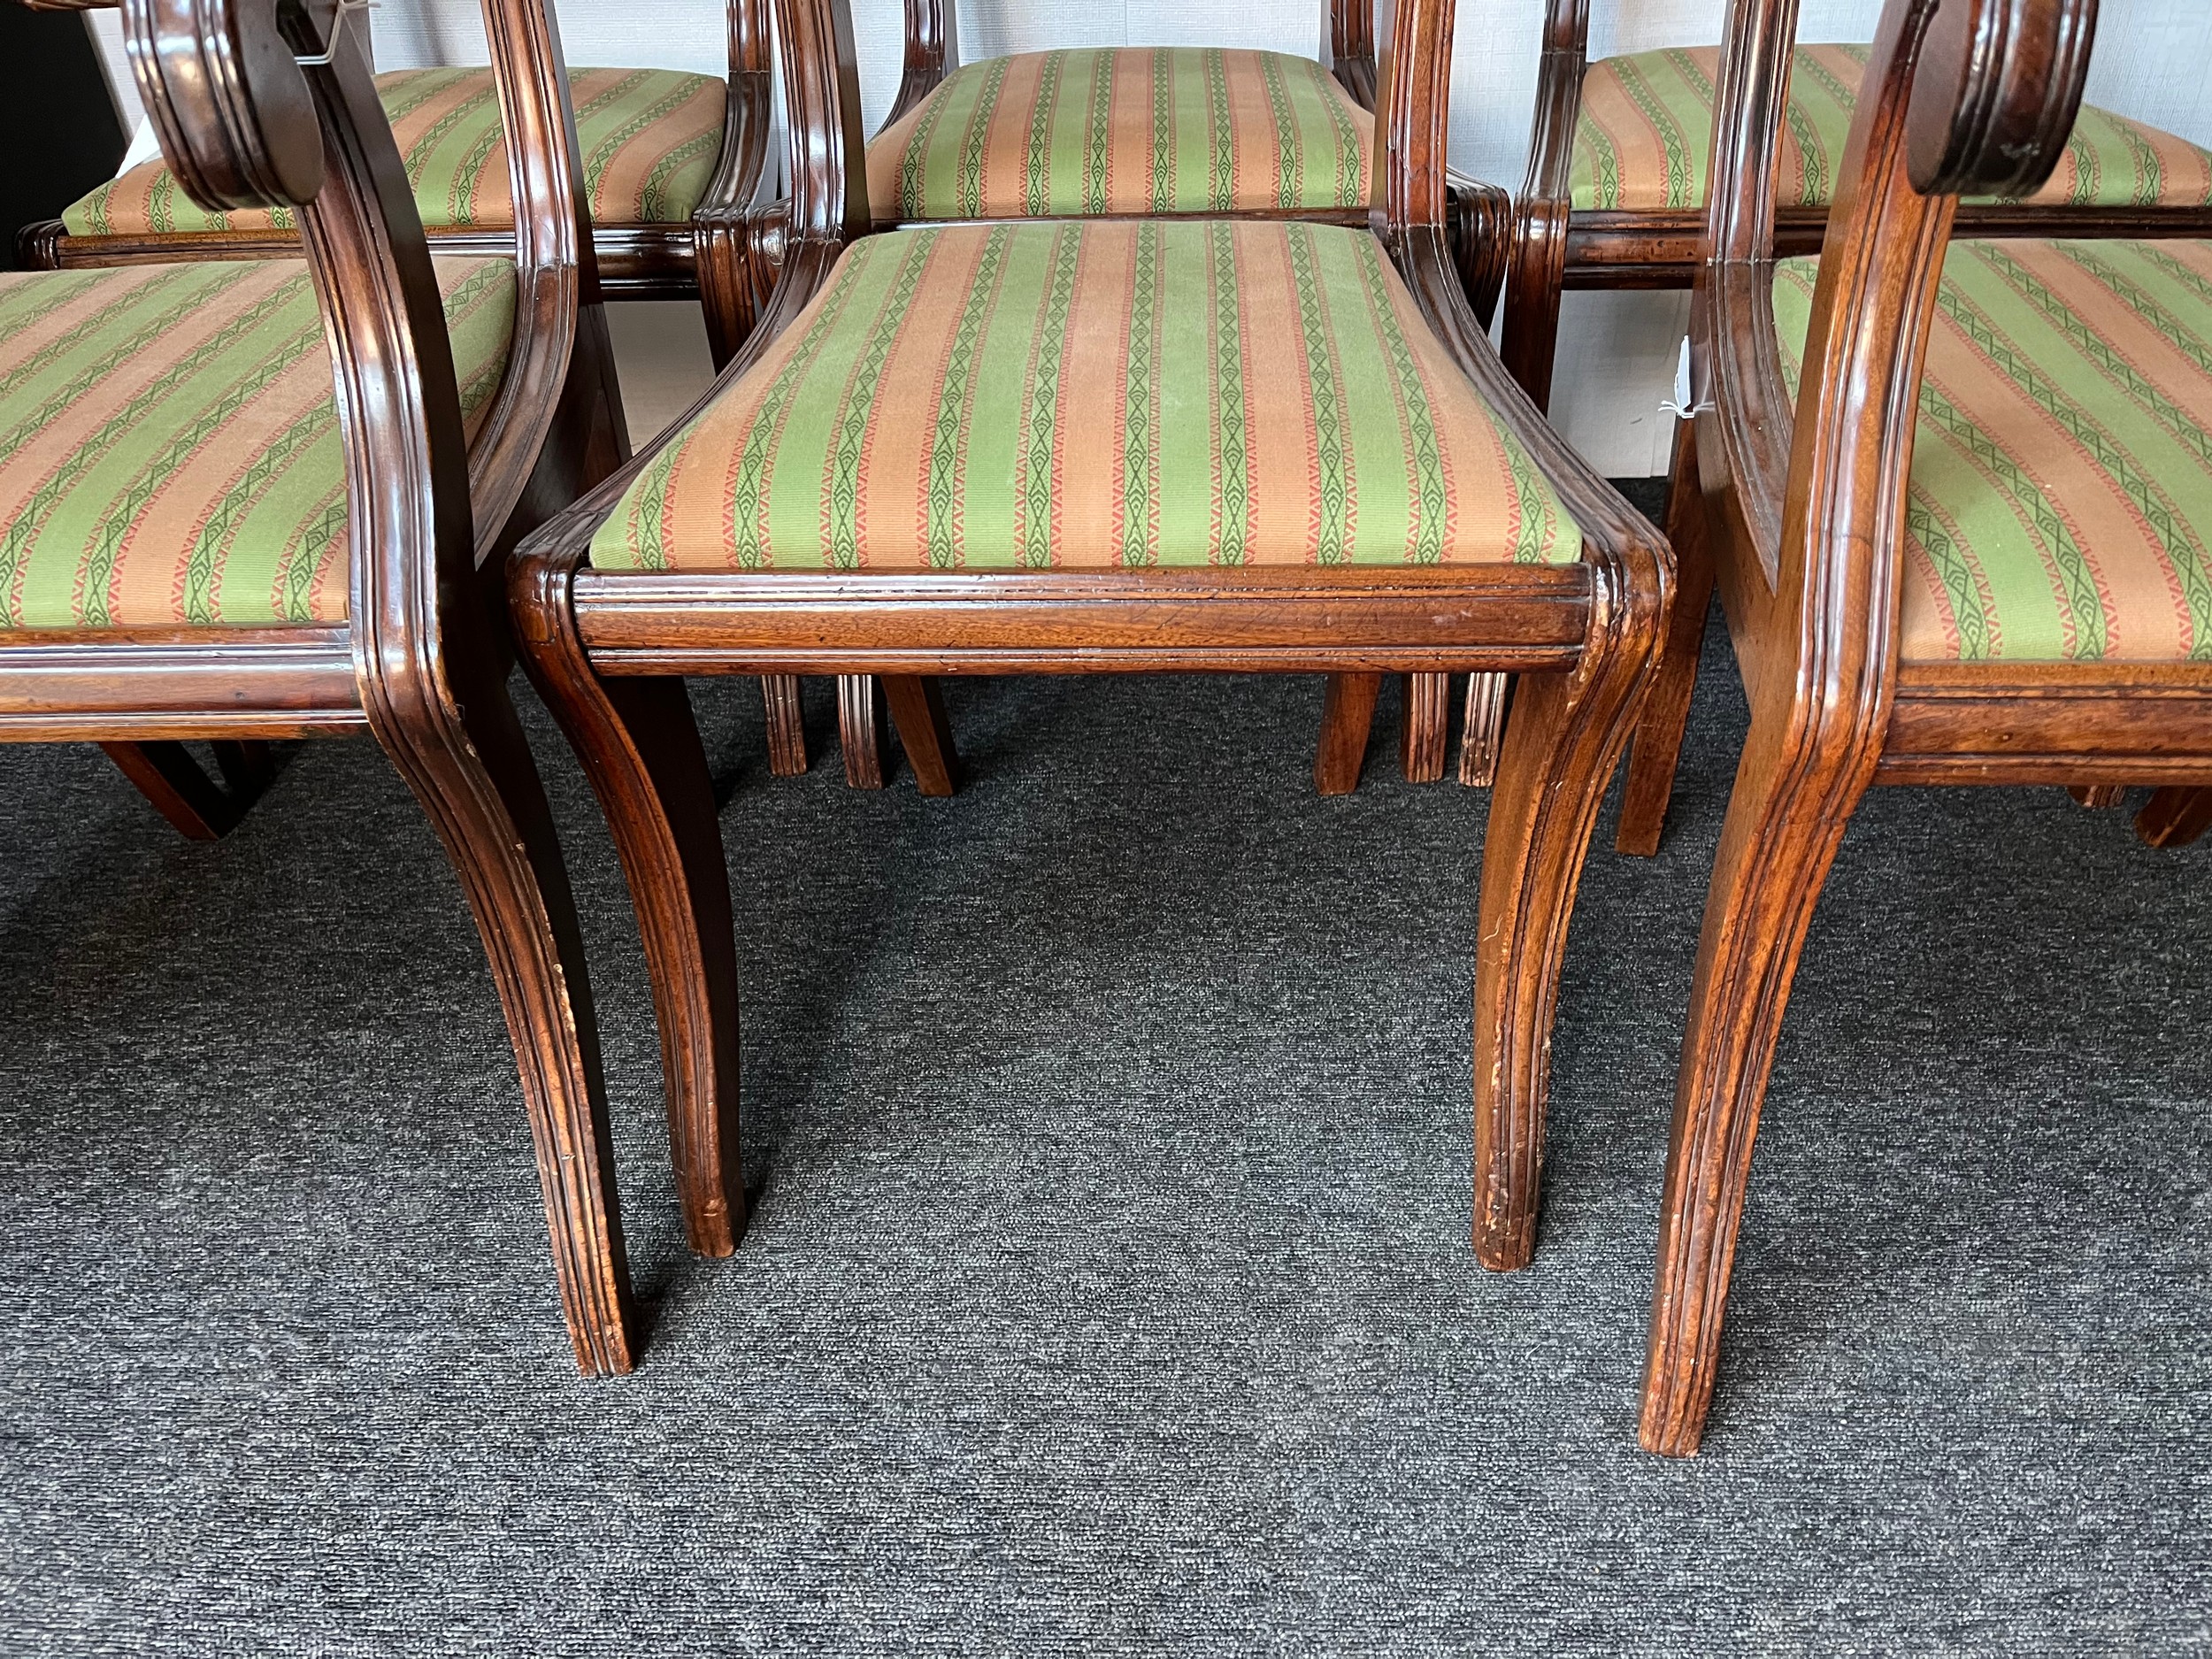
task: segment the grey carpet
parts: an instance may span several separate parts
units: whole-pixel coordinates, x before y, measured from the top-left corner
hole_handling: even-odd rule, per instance
[[[2212,1649],[2212,847],[2160,855],[2055,790],[1881,792],[1855,821],[1808,949],[1766,1111],[1718,1400],[1701,1459],[1667,1464],[1634,1448],[1634,1412],[1667,1116],[1703,886],[1744,716],[1732,668],[1713,649],[1662,856],[1593,855],[1563,981],[1543,1246],[1532,1271],[1493,1279],[1470,1256],[1468,987],[1484,795],[1398,782],[1382,728],[1356,797],[1312,796],[1313,680],[1022,680],[956,686],[950,700],[972,781],[949,803],[843,788],[819,685],[815,772],[772,780],[750,684],[703,687],[742,941],[752,1233],[726,1263],[685,1254],[666,1170],[650,1010],[621,880],[576,769],[533,710],[587,916],[650,1348],[634,1378],[584,1384],[569,1369],[510,1055],[470,924],[426,826],[372,745],[306,745],[231,841],[180,843],[91,749],[0,750],[0,1647],[12,1653],[1900,1652],[2136,1652]]]

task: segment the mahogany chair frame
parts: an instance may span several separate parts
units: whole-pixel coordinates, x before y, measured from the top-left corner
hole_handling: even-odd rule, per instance
[[[727,83],[723,146],[706,192],[688,223],[596,227],[592,233],[602,293],[613,299],[699,299],[717,368],[728,360],[749,333],[753,309],[745,263],[745,221],[764,178],[773,111],[768,0],[726,0]],[[207,258],[263,259],[296,254],[297,234],[281,230],[74,236],[53,219],[27,227],[19,237],[25,268],[54,269]],[[452,256],[503,255],[513,240],[504,227],[441,228],[427,231],[434,253]],[[93,9],[113,0],[81,0],[69,9]]]
[[[1507,734],[1483,855],[1474,1033],[1478,1159],[1496,1163],[1489,1141],[1540,1118],[1558,966],[1586,841],[1663,626],[1672,557],[1658,534],[1548,429],[1504,370],[1475,320],[1446,248],[1444,158],[1451,0],[1404,0],[1386,92],[1371,224],[1440,341],[1556,489],[1586,538],[1582,560],[1567,565],[929,572],[599,572],[588,564],[588,543],[653,449],[521,544],[511,570],[511,595],[527,667],[576,748],[611,825],[643,928],[683,1142],[721,1149],[693,1168],[726,1171],[720,1202],[737,1207],[737,1008],[727,876],[713,800],[680,675],[776,672],[882,675],[902,742],[923,764],[942,764],[947,742],[929,675],[1173,672],[1517,672],[1525,675]],[[706,400],[730,388],[822,286],[844,250],[872,234],[848,0],[780,0],[795,197],[781,278],[759,329]],[[686,1201],[715,1202],[703,1179]]]
[[[624,458],[626,441],[595,282],[575,133],[553,26],[535,0],[495,0],[488,6],[518,211],[512,240],[499,249],[517,264],[516,326],[503,386],[472,448],[465,443],[442,301],[405,174],[356,36],[329,1],[127,0],[123,12],[138,86],[180,186],[208,206],[294,206],[303,234],[278,251],[305,255],[332,357],[349,500],[349,619],[338,625],[0,631],[0,741],[120,744],[187,795],[211,787],[181,744],[211,740],[227,771],[271,740],[373,735],[421,803],[457,872],[487,952],[514,1048],[536,1152],[562,1303],[579,1366],[587,1375],[631,1368],[634,1325],[593,1007],[570,887],[537,772],[505,688],[514,657],[497,580],[513,539]],[[694,1242],[726,1253],[729,1236],[709,1230]]]
[[[1586,72],[1591,0],[1548,0],[1527,173],[1517,203],[1507,288],[1506,363],[1541,410],[1548,407],[1563,293],[1567,289],[1674,289],[1692,287],[1702,261],[1707,209],[1575,211],[1569,180]],[[1956,209],[1961,235],[2110,238],[2212,237],[2212,208],[2026,207],[2016,204],[1975,202]],[[1793,28],[1797,0],[1743,0],[1732,5],[1723,52],[1740,55],[1750,42],[1778,26]],[[1831,209],[1793,207],[1773,211],[1777,254],[1784,257],[1818,253]]]
[[[2024,194],[2038,187],[2063,153],[2086,75],[2096,0],[1887,0],[1839,175],[1794,407],[1784,387],[1771,304],[1777,234],[1771,183],[1784,118],[1794,18],[1778,6],[1732,35],[1723,65],[1709,261],[1700,270],[1693,306],[1693,365],[1699,408],[1678,492],[1702,520],[1685,546],[1684,603],[1717,580],[1753,712],[1709,893],[1683,1049],[1662,1219],[1640,1439],[1651,1451],[1684,1455],[1696,1450],[1714,1384],[1727,1288],[1758,1118],[1793,977],[1819,893],[1853,810],[1870,786],[1889,784],[2157,785],[2162,830],[2182,839],[2212,794],[2212,663],[1901,662],[1899,635],[1905,516],[1921,380],[1948,238],[1969,226],[1961,194]],[[1669,675],[1696,651],[1696,631],[1678,625],[1669,639]]]
[[[1504,280],[1512,215],[1511,199],[1502,188],[1447,173],[1445,242],[1481,327],[1487,330]],[[1314,772],[1317,790],[1325,795],[1347,795],[1357,787],[1381,675],[1330,675]],[[955,14],[948,0],[904,0],[902,78],[879,134],[926,100],[957,64]],[[1409,781],[1434,781],[1444,774],[1448,730],[1448,675],[1405,675],[1401,748],[1402,770]],[[1333,74],[1362,108],[1373,111],[1377,92],[1373,0],[1325,0]],[[879,788],[884,778],[879,713],[883,699],[859,676],[840,680],[840,738],[849,785]],[[1488,785],[1494,774],[1504,705],[1504,677],[1482,675],[1471,687],[1460,775],[1466,784]],[[771,717],[771,767],[781,774],[805,771],[807,763],[796,676],[763,681]],[[781,265],[784,221],[780,207],[756,215],[755,296],[764,303]],[[1299,219],[1356,226],[1369,223],[1368,207],[1346,209],[1248,210],[1224,217]],[[918,779],[924,794],[952,793],[952,771],[941,768]],[[878,227],[945,221],[894,221]]]

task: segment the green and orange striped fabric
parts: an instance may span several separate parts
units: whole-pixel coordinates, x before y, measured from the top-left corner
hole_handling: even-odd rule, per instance
[[[57,273],[0,273],[0,628],[261,625],[343,620],[348,607],[347,500],[332,370],[313,286],[302,262],[204,262]],[[504,373],[516,304],[514,266],[505,259],[436,260],[470,435],[483,423]]]
[[[1362,208],[1369,198],[1372,121],[1321,65],[1293,55],[1205,48],[1058,50],[991,59],[957,68],[926,101],[870,143],[867,159],[871,209],[878,221]]]
[[[1719,49],[1710,46],[1663,50],[1600,60],[1586,69],[1571,169],[1571,207],[1578,211],[1646,211],[1703,208],[1707,199]],[[2063,158],[2049,181],[2029,200],[2039,205],[2201,206],[2212,203],[2212,152],[2109,111],[2084,105]],[[1816,207],[1831,202],[1870,48],[1863,45],[1801,45],[1793,53],[1789,104],[1778,167],[1776,203],[1779,207]]]
[[[592,220],[598,226],[683,223],[696,208],[720,157],[726,84],[712,77],[659,70],[578,69],[570,77]],[[505,228],[512,224],[512,198],[504,136],[492,72],[487,67],[403,70],[376,76],[376,85],[408,173],[425,228]],[[134,168],[73,204],[62,216],[67,233],[81,236],[206,232],[293,227],[287,210],[210,212],[192,202],[157,159]]]
[[[1548,483],[1438,344],[1371,235],[1312,222],[1153,220],[930,227],[871,236],[847,252],[827,285],[766,353],[643,470],[593,540],[592,561],[602,569],[921,570],[1574,561],[1581,540]]]
[[[1904,660],[2212,660],[2212,242],[1989,241],[1950,244],[1921,391],[1909,493],[1901,633]],[[1797,390],[1818,262],[1801,258],[1778,265],[1773,299],[1786,380]]]

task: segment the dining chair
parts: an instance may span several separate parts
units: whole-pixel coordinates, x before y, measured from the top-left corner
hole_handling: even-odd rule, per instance
[[[1690,1000],[1663,1199],[1640,1437],[1653,1452],[1694,1452],[1708,1410],[1755,1131],[1796,964],[1845,827],[1867,788],[1882,784],[2154,786],[2151,839],[2185,840],[2212,785],[2212,242],[2177,240],[1958,239],[1962,196],[2032,196],[2071,155],[2093,30],[2094,0],[1887,0],[1836,175],[1835,204],[1819,257],[1777,257],[1778,157],[1787,134],[1792,32],[1771,17],[1733,35],[1724,61],[1708,262],[1693,293],[1693,365],[1698,412],[1679,492],[1701,503],[1701,531],[1680,552],[1710,568],[1682,588],[1717,580],[1752,712],[1713,872]],[[1675,628],[1668,652],[1695,651],[1695,631]]]
[[[202,211],[284,208],[301,227],[292,257],[0,274],[0,741],[98,741],[190,807],[212,803],[219,830],[245,803],[199,768],[187,743],[210,741],[232,780],[257,784],[270,741],[371,734],[413,791],[450,856],[480,932],[516,1053],[569,1333],[584,1373],[628,1371],[634,1333],[593,1010],[572,895],[541,784],[505,687],[514,661],[499,577],[513,539],[625,457],[626,441],[595,282],[579,155],[550,18],[534,0],[493,0],[495,58],[522,206],[499,253],[432,258],[363,50],[357,5],[271,7],[231,0],[127,0],[123,15],[137,80],[177,188]],[[695,1243],[726,1253],[710,1217]]]
[[[1443,219],[1451,0],[1403,0],[1383,91],[1368,225],[1272,219],[1078,219],[882,227],[871,211],[847,0],[780,0],[794,191],[780,284],[752,340],[698,406],[588,497],[524,541],[511,568],[511,596],[528,669],[582,760],[613,831],[638,911],[687,1141],[737,1143],[737,1018],[728,872],[683,674],[878,674],[902,741],[919,767],[949,770],[936,675],[1178,672],[1521,672],[1484,845],[1476,943],[1476,1123],[1525,1118],[1545,1088],[1558,963],[1587,838],[1665,616],[1671,557],[1659,535],[1544,426],[1493,353],[1450,263]],[[731,1154],[724,1189],[692,1200],[740,1204]]]
[[[699,299],[717,367],[741,345],[752,315],[741,245],[743,221],[764,175],[772,111],[767,0],[726,0],[727,77],[656,69],[574,68],[568,74],[602,292],[611,299]],[[503,257],[511,243],[515,195],[507,134],[515,128],[490,65],[399,70],[375,75],[376,89],[402,152],[419,214],[436,254]],[[209,208],[192,201],[165,159],[140,164],[20,235],[27,268],[66,269],[132,262],[286,257],[297,248],[295,216],[288,207]],[[487,40],[496,51],[495,12],[486,11]]]
[[[879,228],[933,223],[1194,215],[1363,225],[1368,218],[1375,87],[1372,0],[1326,0],[1329,65],[1291,53],[1194,46],[1038,50],[958,64],[953,9],[943,0],[904,0],[903,78],[884,127],[865,147],[872,219]],[[1446,244],[1482,326],[1487,328],[1502,280],[1511,200],[1502,188],[1451,175],[1446,183]],[[1321,794],[1345,794],[1356,787],[1380,675],[1331,675],[1314,774]],[[1407,678],[1400,758],[1409,780],[1431,782],[1445,771],[1448,676]],[[875,787],[882,781],[874,697],[864,680],[850,676],[840,685],[841,733],[850,783]],[[1462,761],[1468,780],[1486,784],[1494,768],[1501,680],[1486,679],[1470,703],[1476,714]],[[781,221],[763,215],[762,287],[772,281],[780,255]]]
[[[1591,0],[1547,0],[1527,173],[1517,203],[1507,288],[1504,360],[1540,408],[1548,408],[1563,289],[1688,288],[1701,264],[1724,47],[1672,47],[1587,61]],[[1979,237],[2196,238],[2212,235],[2212,151],[2114,112],[2086,107],[2049,179],[2034,192],[1965,201],[1959,208],[1960,234]],[[1816,254],[1839,180],[1843,144],[1869,64],[1867,45],[1795,45],[1786,74],[1787,100],[1774,179],[1776,252],[1784,257]],[[1798,0],[1732,0],[1726,31],[1732,38],[1771,28],[1795,29]]]

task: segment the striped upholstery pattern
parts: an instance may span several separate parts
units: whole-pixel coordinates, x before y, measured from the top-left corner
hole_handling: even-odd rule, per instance
[[[1154,220],[933,227],[865,238],[768,353],[647,467],[595,537],[591,557],[602,568],[882,570],[1573,561],[1580,539],[1548,484],[1433,340],[1394,273],[1365,233],[1304,222]]]
[[[868,147],[869,201],[878,222],[926,219],[1222,212],[1250,209],[1358,209],[1369,199],[1372,122],[1328,73],[1311,59],[1262,51],[1168,48],[1056,50],[991,59],[958,68],[926,99]]]
[[[1987,241],[1951,244],[1920,396],[1908,518],[1901,654],[1906,660],[2212,659],[2212,242]],[[1801,258],[1778,266],[1773,296],[1786,378],[1795,391],[1818,262]]]
[[[1578,211],[1644,211],[1701,208],[1706,203],[1719,48],[1667,49],[1598,61],[1586,69],[1571,170],[1571,207]],[[2212,203],[2212,152],[2111,112],[2083,106],[2065,157],[2048,182],[2029,200],[2041,205],[2201,206]],[[1869,49],[1863,45],[1811,45],[1796,48],[1777,184],[1778,207],[1813,207],[1830,203]]]
[[[251,625],[343,620],[348,608],[347,501],[330,361],[312,284],[302,262],[206,262],[57,273],[0,273],[0,626],[17,628]],[[505,370],[516,302],[513,265],[503,259],[437,260],[470,435],[483,423]]]
[[[726,83],[711,77],[660,70],[579,69],[570,74],[591,217],[595,226],[681,223],[689,220],[713,173],[722,147]],[[408,172],[425,228],[503,228],[512,224],[512,196],[503,132],[492,73],[488,67],[403,70],[376,76],[377,88]],[[79,200],[62,215],[71,235],[140,234],[292,227],[287,210],[208,212],[186,196],[163,162],[143,164]]]

